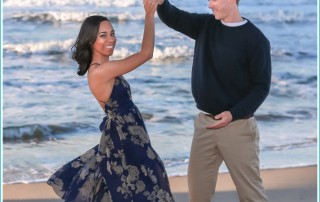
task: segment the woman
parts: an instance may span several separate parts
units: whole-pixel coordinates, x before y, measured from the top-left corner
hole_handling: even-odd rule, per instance
[[[130,87],[122,75],[131,71],[152,58],[154,46],[154,16],[159,0],[144,0],[145,16],[145,28],[140,51],[122,60],[108,60],[113,52],[116,42],[115,31],[107,18],[102,16],[90,16],[83,23],[73,49],[73,59],[79,63],[78,75],[84,75],[88,71],[87,77],[90,90],[105,112],[106,116],[100,125],[102,136],[99,144],[82,155],[63,166],[47,182],[61,198],[69,202],[112,202],[133,202],[160,201],[165,202],[174,201],[171,193],[167,176],[163,163],[151,145],[140,112],[131,99]]]

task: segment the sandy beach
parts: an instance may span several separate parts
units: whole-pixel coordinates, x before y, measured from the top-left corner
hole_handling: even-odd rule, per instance
[[[268,198],[270,202],[296,202],[300,201],[307,202],[317,202],[317,166],[308,166],[306,167],[262,170],[261,174]],[[61,202],[49,186],[44,183],[34,183],[30,184],[7,184],[3,185],[3,196],[4,202]],[[236,202],[238,199],[234,185],[229,174],[227,173],[221,173],[218,178],[218,182],[215,195],[214,196],[213,201],[230,202]],[[188,194],[187,179],[186,175],[181,177],[170,177],[171,188],[175,198],[176,202],[188,202]]]

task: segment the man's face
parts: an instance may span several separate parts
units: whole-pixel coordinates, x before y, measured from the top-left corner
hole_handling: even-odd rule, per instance
[[[229,15],[231,6],[230,2],[232,2],[229,0],[209,0],[208,6],[213,12],[213,14],[217,20],[222,20],[227,21],[225,20]]]

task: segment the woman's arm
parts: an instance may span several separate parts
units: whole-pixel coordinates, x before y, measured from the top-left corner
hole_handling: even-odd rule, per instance
[[[102,64],[91,73],[95,74],[95,79],[102,79],[102,81],[108,81],[118,76],[122,75],[131,71],[138,67],[153,57],[155,28],[154,21],[154,15],[158,5],[159,0],[144,0],[145,17],[145,21],[144,32],[140,51],[124,59],[120,60],[115,60],[106,62]]]

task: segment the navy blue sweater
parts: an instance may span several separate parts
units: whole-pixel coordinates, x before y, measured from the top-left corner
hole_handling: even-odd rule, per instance
[[[194,55],[192,71],[192,93],[198,108],[211,114],[216,115],[224,111],[230,111],[235,121],[249,115],[253,115],[268,95],[271,81],[271,68],[270,43],[260,30],[249,21],[243,25],[236,27],[229,27],[222,24],[220,20],[216,20],[212,14],[202,14],[190,13],[180,10],[165,0],[163,4],[158,7],[158,15],[163,22],[168,26],[186,35],[195,40]]]

